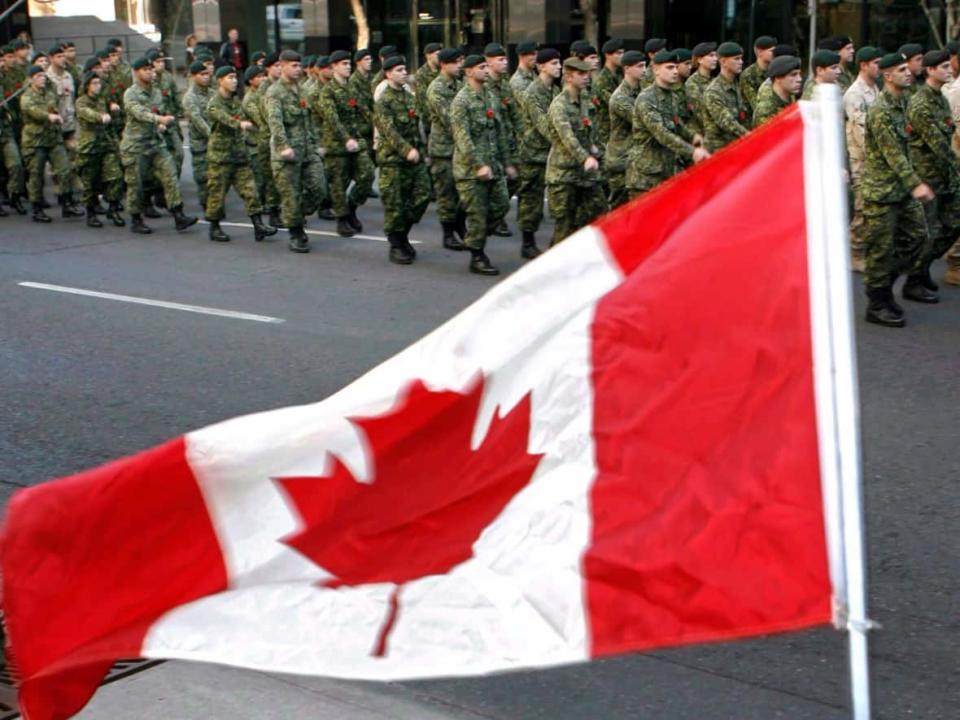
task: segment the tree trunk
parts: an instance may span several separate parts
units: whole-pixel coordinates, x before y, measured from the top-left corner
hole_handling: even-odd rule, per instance
[[[953,40],[957,39],[960,32],[960,0],[946,0],[946,14],[947,40]]]
[[[584,18],[584,39],[591,43],[595,48],[597,44],[596,0],[579,0],[580,8]]]
[[[370,33],[365,11],[361,0],[350,0],[351,8],[357,29],[357,48],[368,48]]]
[[[939,30],[932,13],[931,9],[927,0],[920,0],[921,7],[926,17],[936,43],[938,47],[942,48],[944,44],[940,36]]]

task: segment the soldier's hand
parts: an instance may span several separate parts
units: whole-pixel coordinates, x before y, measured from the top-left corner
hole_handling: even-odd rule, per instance
[[[286,161],[291,161],[295,159],[295,151],[291,148],[287,147],[282,151],[280,153],[280,158]]]
[[[48,120],[52,123],[58,124],[62,123],[61,117],[56,113],[48,113]]]
[[[478,179],[483,180],[493,180],[493,172],[490,166],[486,165],[483,165],[479,168],[478,168],[475,174]]]
[[[599,148],[595,145],[591,145],[591,150],[590,148],[591,155],[595,156],[599,156],[600,152]]]
[[[692,146],[697,147],[701,147],[703,144],[703,137],[698,133],[693,136]]]
[[[359,142],[355,139],[351,138],[346,141],[345,147],[347,151],[353,153],[359,151]]]
[[[583,166],[584,170],[588,172],[595,171],[599,169],[599,163],[597,159],[591,155],[584,161]]]
[[[406,158],[408,162],[413,163],[418,163],[420,159],[420,154],[416,148],[411,148],[411,150],[407,153]]]
[[[912,190],[912,196],[918,200],[925,203],[934,200],[936,196],[930,186],[925,183],[921,183]]]
[[[694,163],[698,163],[710,157],[710,153],[704,148],[700,147],[696,147],[693,154],[692,158]]]
[[[248,131],[253,130],[254,126],[252,122],[244,120],[240,121],[240,127],[242,131]]]
[[[109,124],[112,120],[112,116],[108,113],[103,113],[101,116],[101,120],[104,125]]]
[[[174,123],[176,119],[174,115],[165,115],[161,117],[161,121],[165,126]]]
[[[114,102],[111,102],[109,107],[112,113],[113,112],[118,112],[121,110],[120,105]]]
[[[515,179],[518,175],[516,168],[511,165],[505,166],[505,173],[509,179]]]

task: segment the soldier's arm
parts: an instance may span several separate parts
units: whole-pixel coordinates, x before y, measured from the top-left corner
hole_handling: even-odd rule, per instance
[[[103,111],[97,108],[93,103],[88,100],[87,96],[83,96],[75,102],[76,112],[78,119],[91,123],[101,124]]]
[[[528,106],[529,108],[528,116],[530,121],[537,131],[544,139],[549,140],[550,136],[550,119],[549,115],[550,99],[547,97],[536,96],[532,92],[527,99],[529,100]]]
[[[351,137],[340,119],[333,95],[322,90],[317,101],[318,105],[319,113],[322,118],[324,128],[329,128],[339,140],[341,144],[345,144]]]
[[[286,134],[283,119],[282,105],[280,99],[275,96],[268,94],[266,98],[264,107],[266,118],[275,147],[283,150],[291,147]]]
[[[39,95],[39,100],[34,98],[31,94],[25,93],[21,96],[21,114],[25,117],[39,123],[44,123],[48,121],[49,110],[47,106],[43,101],[43,97]]]
[[[171,78],[169,91],[173,113],[177,119],[181,119],[185,117],[185,112],[181,95],[175,83]]]
[[[657,142],[677,154],[692,159],[694,149],[692,145],[666,128],[659,112],[644,102],[637,102],[635,106],[634,119],[634,124],[642,124]]]
[[[447,102],[442,95],[440,90],[434,88],[432,83],[426,94],[426,104],[431,124],[436,125],[448,133],[450,132],[450,126]]]
[[[378,141],[381,147],[385,150],[391,149],[398,155],[405,158],[413,147],[405,140],[396,127],[393,112],[389,102],[385,102],[383,95],[375,104],[374,113],[374,123],[379,135]]]
[[[929,104],[921,100],[919,93],[909,102],[907,116],[908,120],[912,126],[913,130],[931,150],[935,156],[945,159],[951,158],[952,149],[949,142],[941,131],[937,127],[938,121],[935,117]]]
[[[257,112],[255,105],[254,96],[248,91],[241,104],[241,106],[247,119],[255,125],[255,127],[259,129],[262,121]]]
[[[229,113],[225,104],[216,95],[210,99],[207,105],[207,117],[211,125],[217,123],[235,129],[240,129],[241,118],[236,118]]]
[[[705,92],[703,98],[704,106],[706,112],[717,126],[723,131],[740,137],[747,134],[748,130],[742,125],[738,121],[728,107],[723,103],[722,98],[719,92],[715,92],[708,88]]]
[[[754,109],[756,108],[757,92],[752,83],[748,82],[745,83],[741,82],[741,92],[749,108]]]
[[[577,138],[563,109],[558,103],[552,103],[549,109],[548,114],[550,125],[558,138],[565,151],[574,157],[582,164],[590,155],[587,149],[583,147]]]
[[[210,131],[210,127],[206,117],[202,101],[198,95],[188,95],[188,101],[185,105],[185,110],[189,123],[190,133],[202,137],[209,137]]]
[[[450,109],[450,122],[455,146],[459,156],[475,171],[485,164],[479,160],[475,145],[470,134],[470,125],[466,104],[454,101]]]
[[[133,88],[127,90],[124,96],[124,110],[127,115],[140,122],[158,124],[160,115],[154,112],[143,103],[138,93],[131,92]]]
[[[914,170],[906,154],[902,149],[893,129],[892,123],[886,113],[879,112],[875,113],[868,113],[868,131],[874,139],[877,147],[887,164],[909,190],[921,185],[921,180]]]
[[[849,89],[843,96],[844,113],[847,120],[847,131],[848,152],[862,158],[865,152],[865,136],[866,113],[862,96]]]

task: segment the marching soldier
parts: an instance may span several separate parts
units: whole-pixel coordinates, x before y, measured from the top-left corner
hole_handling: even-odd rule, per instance
[[[0,151],[3,157],[3,163],[6,173],[6,190],[9,204],[20,216],[27,213],[22,201],[25,186],[23,161],[20,153],[19,138],[15,117],[19,119],[19,96],[13,98],[13,93],[19,91],[9,80],[11,69],[7,64],[15,61],[11,47],[7,46],[3,50],[4,71],[0,78],[0,85],[3,89],[3,96],[0,100]],[[13,110],[16,105],[16,114]]]
[[[376,102],[374,116],[378,134],[377,163],[380,168],[380,184],[384,209],[384,228],[390,245],[389,260],[397,264],[411,264],[416,256],[408,236],[411,227],[420,220],[430,200],[430,179],[425,163],[420,132],[416,98],[406,90],[407,72],[404,58],[398,54],[385,60],[384,69],[387,86]]]
[[[430,127],[430,115],[427,100],[427,92],[430,85],[440,73],[439,54],[443,47],[441,43],[428,43],[424,50],[424,62],[418,69],[414,75],[412,84],[417,101],[417,111],[426,135],[429,141]]]
[[[622,39],[612,38],[605,42],[601,49],[604,57],[604,66],[591,81],[591,88],[595,99],[596,115],[596,133],[600,146],[605,148],[610,134],[610,122],[609,104],[611,96],[621,83],[623,72],[621,68],[621,62],[624,51],[624,43]]]
[[[699,134],[705,135],[704,118],[705,111],[702,100],[704,91],[713,78],[713,73],[718,64],[717,46],[716,42],[703,42],[694,47],[692,53],[695,70],[685,84],[685,89],[688,103],[691,108],[691,116],[690,129]]]
[[[630,196],[634,197],[655,187],[680,171],[684,160],[696,163],[709,157],[709,152],[702,148],[702,140],[680,122],[677,112],[673,88],[679,81],[676,51],[661,51],[654,56],[654,84],[641,92],[634,106],[632,143],[629,151],[625,182]]]
[[[269,162],[269,126],[262,112],[259,95],[259,91],[266,77],[266,72],[261,65],[254,63],[249,66],[244,74],[244,79],[247,89],[241,102],[241,106],[246,117],[254,126],[251,131],[244,133],[244,137],[249,155],[259,198],[262,206],[266,206],[267,190],[267,182],[272,186],[272,172]],[[265,165],[261,160],[259,149],[261,143],[265,144],[267,149]]]
[[[508,78],[508,61],[506,49],[498,43],[490,43],[485,47],[484,54],[488,70],[487,88],[498,98],[500,114],[507,140],[509,158],[516,158],[518,151],[518,135],[522,128],[518,104]],[[502,237],[509,237],[513,234],[507,225],[505,215],[493,229],[493,234]],[[519,177],[507,177],[508,197],[513,197],[519,189]]]
[[[259,88],[257,96],[260,117],[264,119],[264,128],[258,136],[257,161],[261,168],[261,172],[264,178],[265,192],[264,205],[268,208],[269,216],[269,226],[281,227],[280,199],[277,189],[277,183],[273,173],[272,151],[270,145],[270,134],[266,111],[266,94],[272,84],[279,81],[281,74],[281,66],[278,52],[274,51],[266,55],[263,62],[266,75]]]
[[[820,49],[811,57],[811,65],[814,75],[813,82],[808,82],[802,94],[802,99],[810,100],[817,85],[828,84],[836,84],[841,71],[839,54],[833,51]]]
[[[645,89],[654,83],[653,70],[653,64],[655,55],[667,48],[667,40],[662,38],[652,38],[644,43],[644,51],[647,57],[646,71],[641,84],[641,90]]]
[[[955,125],[960,121],[960,41],[954,40],[948,42],[945,47],[949,50],[954,79],[944,87],[943,92],[950,105]],[[960,240],[957,240],[946,255],[947,270],[944,277],[944,282],[951,285],[960,286]],[[953,137],[952,146],[954,153],[960,155],[960,131],[955,129]]]
[[[754,41],[754,48],[755,62],[743,71],[739,80],[740,86],[749,116],[753,117],[757,103],[757,93],[767,77],[767,70],[773,58],[774,49],[778,43],[777,38],[770,36],[761,36]]]
[[[852,39],[847,36],[838,36],[838,43],[839,47],[837,51],[841,59],[841,67],[837,82],[841,89],[841,94],[845,93],[853,83],[855,79],[853,72],[851,72],[850,67],[854,62],[855,58],[855,47]]]
[[[737,44],[732,42],[724,42],[718,49],[720,73],[708,86],[703,95],[705,138],[707,149],[712,153],[749,132],[750,122],[747,105],[742,95],[738,80],[743,66],[743,48]]]
[[[246,212],[253,224],[255,240],[259,242],[277,233],[277,228],[262,223],[262,209],[245,135],[254,131],[255,126],[244,113],[241,102],[236,96],[238,80],[235,68],[231,66],[222,66],[216,71],[217,89],[208,103],[207,114],[211,130],[208,142],[208,201],[205,209],[206,219],[210,224],[209,239],[218,242],[227,242],[231,238],[219,227],[224,215],[224,202],[231,185],[235,188],[243,200]]]
[[[158,51],[151,51],[150,55],[153,64],[155,76],[154,84],[159,88],[162,99],[161,110],[164,114],[173,115],[177,120],[164,135],[165,142],[174,160],[177,171],[177,178],[181,175],[184,157],[183,140],[182,132],[179,121],[184,117],[184,110],[182,105],[178,88],[172,73],[167,70],[165,60]]]
[[[377,87],[385,78],[383,67],[384,61],[390,56],[398,54],[398,49],[392,45],[383,45],[380,49],[378,53],[380,64],[380,68],[370,81],[370,88],[371,96]]]
[[[77,50],[74,41],[64,41],[63,45],[66,63],[66,68],[74,82],[74,86],[77,98],[82,92],[80,86],[82,78],[82,74],[77,63]]]
[[[212,95],[210,87],[212,73],[201,60],[195,60],[189,68],[190,75],[189,86],[183,98],[183,106],[188,122],[191,159],[193,175],[198,191],[198,199],[201,206],[206,208],[208,175],[207,162],[207,145],[210,132],[210,128],[206,113],[206,108]]]
[[[517,44],[518,65],[510,80],[510,85],[519,103],[522,99],[523,94],[529,86],[538,76],[536,61],[538,48],[536,41],[523,41]]]
[[[454,139],[449,114],[450,107],[462,84],[460,78],[462,71],[463,51],[453,48],[446,48],[439,53],[440,72],[427,89],[427,104],[430,115],[431,129],[428,145],[430,160],[430,172],[437,201],[437,212],[442,228],[442,242],[444,248],[455,251],[465,250],[466,246],[462,240],[466,232],[463,224],[465,217],[460,207],[453,172]],[[459,232],[461,237],[457,238],[455,232]]]
[[[490,276],[499,275],[499,270],[491,264],[484,251],[488,231],[500,222],[509,209],[509,199],[506,186],[506,177],[515,178],[516,172],[501,108],[500,98],[485,87],[489,72],[485,58],[479,55],[469,55],[462,64],[467,79],[450,106],[450,120],[454,137],[453,165],[458,194],[466,213],[466,233],[465,242],[471,253],[469,269],[472,273]]]
[[[371,165],[374,159],[373,122],[374,92],[377,86],[371,84],[371,70],[373,58],[371,52],[366,49],[360,49],[354,55],[354,70],[347,83],[349,91],[358,104],[357,127],[358,139],[364,141],[364,150],[371,160]]]
[[[86,208],[88,227],[99,228],[103,226],[95,211],[98,195],[101,191],[108,204],[106,218],[119,228],[126,224],[120,213],[120,201],[123,190],[123,172],[120,164],[118,142],[115,134],[109,130],[114,118],[110,111],[107,98],[102,94],[102,79],[90,71],[82,79],[81,94],[76,103],[76,111],[78,123],[77,142],[77,168],[83,190],[82,201]]]
[[[552,245],[556,244],[606,211],[607,203],[600,181],[600,164],[602,154],[596,142],[595,130],[590,117],[589,104],[582,95],[588,83],[591,66],[585,61],[574,58],[566,60],[563,65],[563,90],[552,102],[548,111],[551,148],[548,156],[545,177],[549,208],[556,225]]]
[[[766,73],[770,82],[762,85],[757,95],[753,119],[753,126],[757,127],[772,118],[795,101],[803,82],[800,59],[792,56],[781,56],[772,60],[768,66]]]
[[[924,79],[923,72],[923,61],[924,49],[922,45],[918,43],[907,43],[898,48],[898,53],[906,56],[912,80],[911,84],[905,88],[903,93],[908,100],[922,85]]]
[[[609,201],[611,208],[616,208],[626,202],[629,198],[626,186],[626,171],[633,130],[633,114],[637,98],[641,91],[641,80],[646,70],[646,60],[644,54],[638,51],[628,51],[623,54],[621,63],[624,74],[624,80],[610,98],[610,135],[605,154],[605,168],[610,191]]]

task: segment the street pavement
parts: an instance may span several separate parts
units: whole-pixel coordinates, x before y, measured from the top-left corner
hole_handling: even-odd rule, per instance
[[[137,237],[125,229],[88,230],[80,219],[39,226],[20,216],[0,220],[0,503],[16,490],[145,448],[192,429],[245,413],[317,401],[342,387],[461,310],[497,281],[467,274],[467,256],[442,250],[433,208],[411,235],[420,254],[415,266],[389,265],[379,204],[371,202],[359,212],[365,226],[363,238],[334,238],[332,223],[312,220],[311,255],[288,253],[284,231],[270,242],[254,243],[250,228],[228,226],[232,243],[210,243],[203,224],[178,235],[170,218],[148,221],[156,233]],[[221,667],[168,662],[103,688],[80,717],[86,720],[263,718],[584,720],[712,718],[830,720],[849,717],[845,637],[827,628],[767,638],[644,653],[585,665],[472,679],[375,684],[275,675]],[[894,331],[863,324],[861,291],[856,296],[872,617],[884,625],[871,639],[876,719],[960,717],[958,553],[957,444],[960,289],[944,288],[940,306],[908,305],[908,328]],[[25,281],[269,316],[283,323],[194,313],[22,286]],[[505,275],[521,266],[518,237],[491,240],[489,254]],[[247,221],[234,197],[227,214],[234,223]],[[716,282],[743,283],[751,279],[734,275]],[[187,198],[195,197],[187,174]]]

